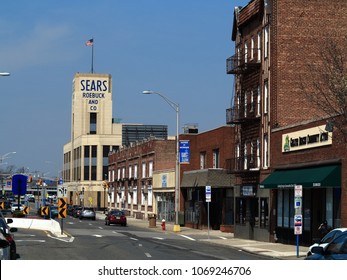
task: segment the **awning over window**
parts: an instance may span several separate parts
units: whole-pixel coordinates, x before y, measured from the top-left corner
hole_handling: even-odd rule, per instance
[[[228,174],[225,169],[203,169],[201,170],[188,171],[184,172],[181,184],[181,188],[197,187],[201,187],[210,186],[213,188],[217,188],[228,187],[234,186],[235,182],[235,178],[232,174]]]
[[[284,170],[277,170],[268,176],[264,181],[260,183],[260,188],[282,188],[293,187],[296,185],[301,185],[306,188],[319,187],[337,187],[341,186],[341,165],[330,165],[328,166],[317,166],[313,167],[296,169]]]

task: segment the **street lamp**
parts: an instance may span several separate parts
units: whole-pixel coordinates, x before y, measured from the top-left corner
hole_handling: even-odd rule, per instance
[[[179,178],[180,174],[179,153],[179,104],[176,103],[172,101],[162,94],[161,93],[150,90],[146,90],[141,93],[146,94],[156,94],[158,95],[166,101],[170,106],[170,107],[174,109],[176,113],[176,158],[175,179],[175,223],[173,231],[178,232],[180,231],[180,226],[178,221],[179,205],[179,194],[180,196],[179,189],[180,180]]]
[[[2,161],[8,158],[10,158],[9,155],[14,154],[16,154],[16,152],[10,152],[5,154],[1,156],[0,157],[0,164],[4,162]]]
[[[0,72],[0,76],[10,76],[10,73],[6,72]]]

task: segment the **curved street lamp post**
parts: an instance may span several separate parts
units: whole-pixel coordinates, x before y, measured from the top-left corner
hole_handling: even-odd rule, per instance
[[[179,178],[180,174],[179,155],[179,114],[180,110],[179,108],[179,104],[176,103],[167,98],[166,96],[158,92],[157,92],[150,90],[146,90],[141,93],[146,94],[156,94],[158,95],[166,101],[170,106],[170,107],[174,109],[176,113],[176,157],[175,178],[175,223],[173,231],[178,232],[180,231],[180,227],[178,219],[179,209],[179,194],[180,196],[179,189],[179,185],[180,183]]]

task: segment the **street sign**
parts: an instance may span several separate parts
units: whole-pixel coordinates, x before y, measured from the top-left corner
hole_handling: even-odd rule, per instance
[[[294,192],[294,196],[297,197],[302,197],[302,185],[295,185]]]
[[[29,213],[29,207],[28,206],[24,206],[23,210],[23,214],[26,215],[30,214]]]
[[[64,186],[59,186],[58,189],[57,193],[57,197],[60,198],[67,197],[67,188]]]
[[[3,210],[4,208],[4,202],[1,202],[0,205],[0,210]]]
[[[41,209],[41,216],[48,216],[49,212],[49,208],[46,206],[42,206]]]
[[[27,176],[21,174],[17,174],[12,177],[12,193],[15,195],[21,195],[21,196],[26,194],[27,182]]]
[[[205,188],[205,192],[206,202],[211,202],[211,186],[206,186]]]
[[[180,140],[179,143],[179,162],[185,164],[189,164],[190,162],[190,144],[189,140]]]
[[[67,199],[65,198],[59,198],[58,201],[58,218],[62,218],[60,219],[66,218],[67,206]]]

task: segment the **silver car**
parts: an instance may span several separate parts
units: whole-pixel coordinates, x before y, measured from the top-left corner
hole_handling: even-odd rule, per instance
[[[96,220],[96,214],[94,208],[90,207],[83,207],[80,212],[79,217],[80,220],[85,219],[89,219]]]

